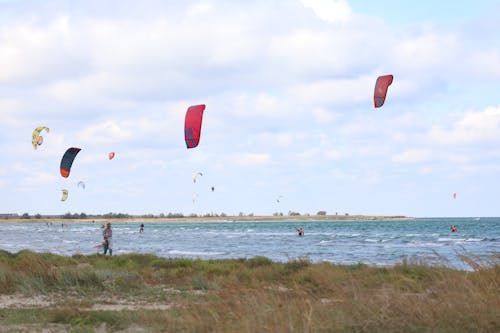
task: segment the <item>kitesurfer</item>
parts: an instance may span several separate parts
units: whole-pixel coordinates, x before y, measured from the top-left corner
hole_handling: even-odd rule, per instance
[[[456,232],[457,230],[457,228],[454,224],[451,228],[451,232]]]
[[[143,233],[144,229],[144,225],[145,224],[141,223],[140,228],[140,233]]]
[[[103,241],[104,255],[106,255],[109,249],[109,254],[112,255],[112,234],[111,223],[107,223],[106,227],[103,231],[103,236],[104,240]]]
[[[304,233],[303,228],[301,228],[297,229],[297,231],[299,236],[303,236]]]

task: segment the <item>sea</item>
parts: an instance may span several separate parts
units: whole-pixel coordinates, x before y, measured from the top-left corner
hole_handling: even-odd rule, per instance
[[[330,220],[312,221],[308,220],[260,221],[244,222],[238,221],[204,222],[145,222],[144,233],[139,232],[140,222],[113,223],[113,254],[145,253],[167,258],[231,259],[263,256],[277,262],[286,262],[294,260],[308,260],[315,263],[324,262],[351,265],[360,263],[375,266],[390,266],[404,262],[423,263],[431,265],[442,265],[457,269],[472,270],[464,256],[484,266],[496,265],[500,257],[500,217],[475,217],[471,218],[423,218],[400,220]],[[67,256],[78,254],[90,255],[101,252],[102,231],[100,223],[38,223],[25,222],[1,224],[0,249],[14,253],[26,249],[37,252],[47,252]],[[298,228],[304,228],[304,235],[300,237],[297,232]],[[449,228],[456,224],[458,231],[453,233]]]

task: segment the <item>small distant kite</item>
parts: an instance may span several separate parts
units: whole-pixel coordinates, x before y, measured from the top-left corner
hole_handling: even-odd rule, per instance
[[[43,138],[40,134],[44,129],[48,134],[50,131],[51,130],[47,127],[43,126],[39,126],[33,131],[32,136],[32,144],[34,149],[36,150],[38,146],[40,146],[43,142]]]
[[[190,106],[187,111],[185,117],[185,124],[184,129],[185,139],[186,145],[188,149],[193,148],[198,146],[200,140],[203,115],[205,108],[205,104]]]
[[[77,187],[82,187],[82,189],[85,189],[85,183],[83,181],[79,181],[77,184]]]
[[[62,192],[61,202],[62,201],[66,201],[68,197],[68,191],[67,189],[63,189]]]
[[[277,199],[276,197],[276,202],[280,203],[281,198],[283,198],[283,197],[281,194],[280,197],[279,195]]]
[[[194,183],[196,183],[198,176],[203,176],[203,173],[202,172],[198,172],[194,174],[192,178]]]
[[[391,85],[393,81],[393,75],[385,75],[377,78],[374,91],[374,104],[375,108],[379,108],[380,107],[384,104],[389,85]]]
[[[68,149],[67,150],[61,159],[60,168],[60,172],[62,176],[62,177],[66,178],[68,177],[70,173],[71,167],[76,156],[80,151],[82,149],[74,147],[73,147]]]
[[[108,156],[110,161],[111,160],[115,157],[115,152],[110,152]]]
[[[212,193],[213,191],[214,193],[215,188],[213,185],[211,188]]]
[[[453,194],[453,199],[456,199],[457,198],[457,194],[455,191]]]

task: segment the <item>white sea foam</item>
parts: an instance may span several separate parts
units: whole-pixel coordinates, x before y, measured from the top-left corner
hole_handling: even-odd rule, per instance
[[[224,253],[222,252],[218,252],[198,251],[186,251],[176,250],[172,250],[167,252],[170,254],[184,256],[214,256],[221,255]]]
[[[315,245],[322,246],[329,246],[336,243],[334,242],[336,241],[330,240],[324,240],[320,241],[321,242],[315,244]]]
[[[469,242],[480,242],[486,239],[484,238],[469,238],[464,241]]]

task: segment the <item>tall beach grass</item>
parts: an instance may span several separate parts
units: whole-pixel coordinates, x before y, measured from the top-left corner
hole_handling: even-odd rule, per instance
[[[107,331],[127,330],[186,332],[500,332],[500,257],[493,257],[488,262],[465,254],[462,259],[472,267],[470,271],[457,270],[441,265],[433,265],[407,260],[392,267],[371,267],[361,264],[345,266],[328,263],[312,263],[305,259],[279,264],[264,257],[228,260],[167,259],[145,254],[129,254],[110,257],[77,255],[70,257],[26,251],[15,253],[0,251],[0,295],[1,299],[19,300],[20,304],[5,303],[0,310],[0,326],[4,329],[11,327],[49,327],[57,324],[69,331],[91,332],[104,326]],[[44,300],[31,304],[28,300]]]

